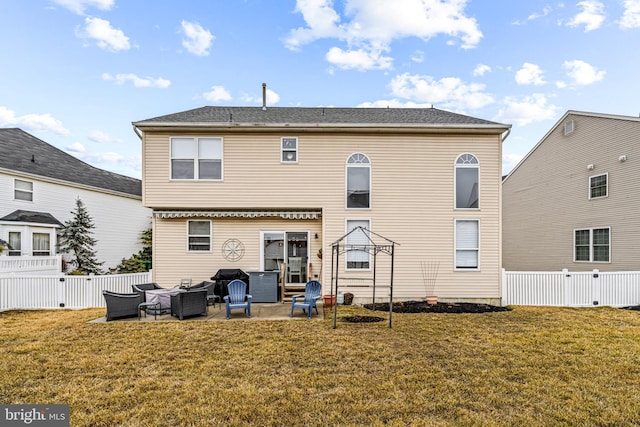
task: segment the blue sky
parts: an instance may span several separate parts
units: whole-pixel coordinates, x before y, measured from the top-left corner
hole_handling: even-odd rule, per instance
[[[268,105],[284,107],[301,106],[372,107],[434,107],[513,125],[512,132],[503,146],[503,173],[508,172],[543,136],[568,109],[634,116],[640,114],[640,0],[587,0],[562,2],[497,0],[490,1],[438,0],[197,0],[168,1],[118,0],[0,0],[0,127],[18,127],[95,166],[140,179],[141,146],[130,122],[208,105],[261,106],[263,81],[268,85]]]

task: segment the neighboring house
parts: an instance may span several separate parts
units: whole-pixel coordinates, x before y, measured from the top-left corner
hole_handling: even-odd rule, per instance
[[[354,108],[271,108],[264,107],[205,107],[132,123],[143,143],[143,205],[153,209],[153,272],[155,280],[165,287],[178,285],[181,279],[207,280],[220,268],[240,268],[247,272],[280,269],[283,262],[301,271],[285,270],[286,286],[298,287],[310,278],[318,277],[328,294],[332,269],[331,244],[359,225],[396,242],[394,272],[394,299],[418,299],[427,295],[422,277],[422,262],[439,262],[435,293],[444,300],[500,300],[501,261],[501,144],[510,126],[436,109]],[[388,300],[390,257],[380,254],[375,258],[362,252],[350,252],[340,257],[339,272],[341,280],[366,279],[359,283],[370,283],[374,262],[378,262],[376,282],[380,299]],[[358,300],[372,299],[372,288],[354,287],[341,289],[353,293]],[[361,237],[346,238],[349,245],[363,244]],[[321,248],[324,258],[317,256]]]
[[[141,249],[140,232],[150,226],[151,211],[141,205],[141,181],[93,167],[20,129],[3,127],[0,131],[0,239],[4,239],[12,246],[12,250],[4,252],[4,256],[35,256],[54,255],[57,251],[57,230],[68,220],[72,219],[77,197],[82,200],[94,222],[93,237],[97,240],[96,251],[97,259],[104,262],[103,270],[117,266],[123,258],[127,258]]]
[[[576,271],[586,271],[596,269],[603,271],[623,271],[640,270],[640,138],[640,118],[574,111],[568,111],[512,171],[503,181],[503,265],[507,270],[522,271],[557,271],[565,268]]]

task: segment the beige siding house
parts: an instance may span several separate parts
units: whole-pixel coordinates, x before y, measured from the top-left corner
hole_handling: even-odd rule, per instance
[[[640,201],[640,118],[573,111],[568,111],[505,179],[503,185],[503,265],[507,270],[522,271],[557,271],[565,268],[575,271],[621,271],[640,270]]]
[[[205,107],[133,123],[143,145],[143,205],[153,209],[154,278],[162,287],[174,286],[187,277],[195,281],[207,280],[220,268],[239,268],[247,272],[278,270],[286,288],[297,289],[310,279],[317,278],[328,292],[332,274],[331,244],[359,225],[398,243],[395,251],[394,299],[414,299],[426,296],[421,266],[426,261],[439,263],[435,292],[441,299],[499,301],[501,272],[501,142],[511,126],[434,109],[285,108],[261,107]],[[339,260],[340,277],[369,283],[373,270],[373,257],[350,252]],[[389,285],[390,260],[377,257],[377,286]],[[342,289],[354,293],[356,301],[372,300],[371,288]],[[376,295],[387,301],[387,288]],[[300,261],[301,271],[290,270]]]

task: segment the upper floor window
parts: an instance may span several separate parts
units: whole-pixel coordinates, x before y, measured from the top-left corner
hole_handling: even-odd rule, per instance
[[[574,261],[599,262],[610,262],[610,228],[595,228],[593,229],[585,229],[575,230],[574,235]]]
[[[188,220],[188,251],[192,252],[211,251],[211,221],[205,220]]]
[[[281,161],[284,163],[298,163],[298,139],[294,137],[282,137],[281,140]]]
[[[564,136],[572,134],[574,131],[574,121],[572,120],[567,120],[564,124]]]
[[[35,233],[35,231],[32,235],[32,256],[48,256],[51,254],[50,249],[50,233]]]
[[[347,220],[346,225],[347,229],[346,246],[346,266],[347,270],[361,270],[370,268],[370,261],[369,246],[371,243],[368,230],[370,226],[370,220]]]
[[[365,154],[359,153],[355,153],[350,156],[347,161],[346,174],[346,207],[352,209],[365,209],[370,208],[370,204],[371,170],[369,158]]]
[[[33,201],[33,183],[29,181],[25,181],[16,179],[14,181],[14,199],[17,200]]]
[[[222,180],[222,164],[223,142],[221,137],[173,137],[171,140],[171,179],[186,180]]]
[[[593,199],[595,198],[606,197],[608,194],[608,174],[604,174],[600,175],[589,177],[590,193],[589,199]]]
[[[456,159],[455,166],[455,209],[471,209],[479,207],[479,163],[477,158],[473,154],[466,153],[461,155]]]
[[[479,220],[456,220],[455,225],[455,269],[479,269]]]

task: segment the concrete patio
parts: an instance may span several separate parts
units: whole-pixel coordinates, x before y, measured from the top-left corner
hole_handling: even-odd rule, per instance
[[[243,320],[247,321],[274,320],[309,320],[306,313],[299,309],[295,309],[293,317],[290,317],[291,307],[291,302],[279,303],[251,303],[251,318],[247,318],[247,316],[242,309],[232,310],[229,321],[234,321]],[[224,304],[216,303],[215,306],[208,306],[208,314],[205,316],[195,316],[186,318],[182,321],[227,321],[226,316],[226,312]],[[158,315],[156,320],[152,314],[146,314],[146,318],[143,312],[140,322],[181,321],[176,317],[168,314]],[[324,319],[324,305],[320,300],[317,305],[318,309],[318,315],[314,309],[310,320],[320,320]],[[129,321],[133,321],[138,322],[138,318],[134,317],[113,320],[112,322]],[[106,318],[102,317],[92,321],[96,323],[106,322]]]

